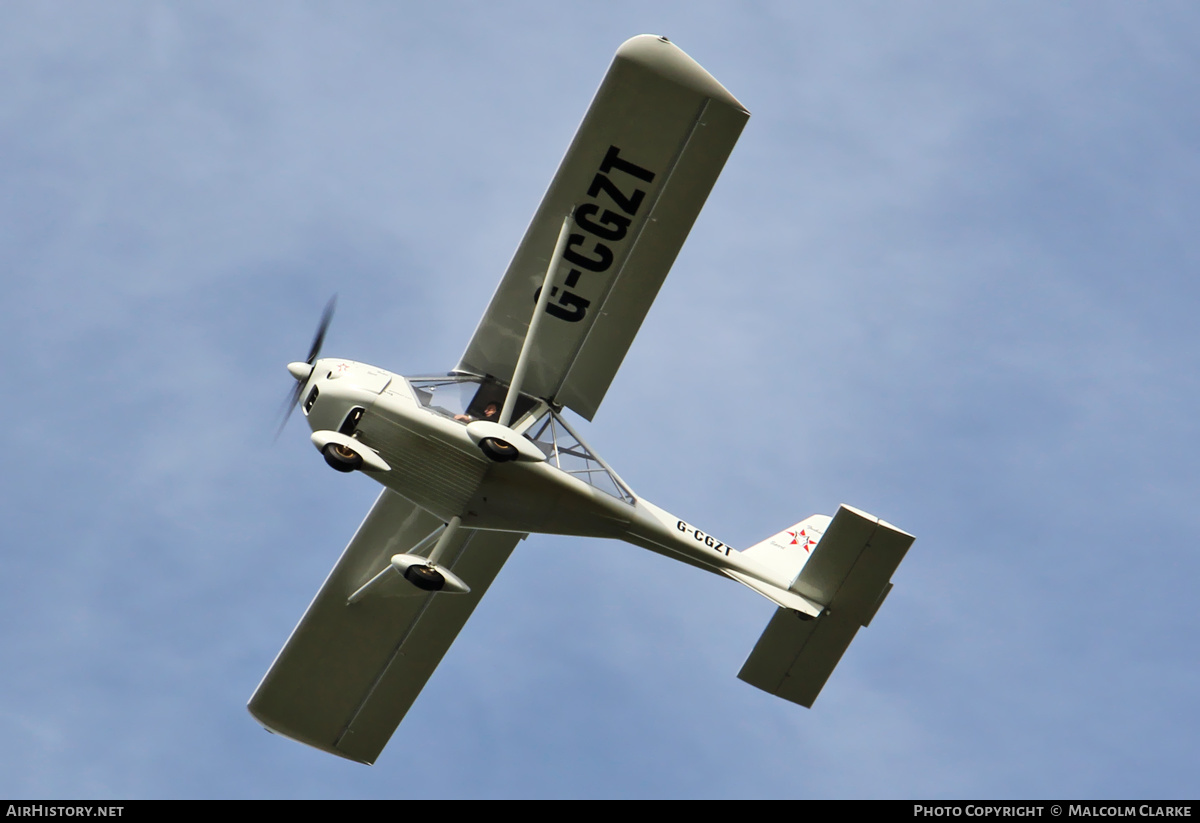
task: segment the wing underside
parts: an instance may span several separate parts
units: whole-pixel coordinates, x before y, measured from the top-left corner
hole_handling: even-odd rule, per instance
[[[467,594],[412,594],[411,586],[397,577],[393,588],[373,586],[371,594],[348,606],[348,598],[385,567],[394,554],[404,554],[442,526],[442,522],[391,491],[383,491],[254,694],[247,708],[269,730],[358,762],[373,763],[386,744],[517,543],[525,534],[461,530],[443,562],[471,587]]]
[[[510,382],[565,215],[573,215],[563,262],[558,268],[522,390],[571,408],[585,418],[592,419],[750,114],[707,72],[666,39],[645,35],[628,40],[619,50],[457,369]]]

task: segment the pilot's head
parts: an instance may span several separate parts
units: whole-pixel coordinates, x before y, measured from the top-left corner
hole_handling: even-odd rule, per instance
[[[498,414],[499,410],[498,403],[493,401],[488,403],[487,403],[483,411],[483,415],[484,419],[492,419]]]

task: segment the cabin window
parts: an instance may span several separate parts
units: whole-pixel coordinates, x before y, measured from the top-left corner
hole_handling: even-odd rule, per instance
[[[633,494],[600,458],[580,439],[559,414],[550,411],[525,430],[524,435],[546,454],[548,464],[612,496],[631,504],[635,501]]]
[[[507,387],[492,380],[463,376],[450,376],[442,378],[417,378],[408,380],[419,402],[430,410],[452,418],[463,424],[478,420],[493,420],[497,422],[507,394]],[[515,405],[512,423],[516,422],[538,403],[537,399],[521,394]]]

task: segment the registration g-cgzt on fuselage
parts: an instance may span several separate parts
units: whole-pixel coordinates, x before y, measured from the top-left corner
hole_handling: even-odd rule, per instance
[[[327,463],[342,472],[362,471],[385,488],[250,700],[250,711],[267,729],[349,759],[373,763],[513,549],[530,532],[621,539],[740,582],[775,603],[776,612],[738,675],[750,684],[810,707],[859,628],[868,624],[891,587],[890,578],[914,538],[883,521],[846,505],[830,516],[813,515],[742,551],[636,495],[561,415],[564,408],[591,420],[750,114],[704,69],[665,38],[641,35],[621,46],[462,358],[453,370],[440,376],[405,377],[365,363],[319,356],[329,311],[306,360],[287,366],[296,381],[295,398]]]

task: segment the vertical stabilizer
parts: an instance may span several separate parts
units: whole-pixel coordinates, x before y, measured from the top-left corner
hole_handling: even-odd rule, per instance
[[[823,536],[832,519],[828,515],[813,515],[759,543],[744,550],[742,554],[774,571],[783,574],[789,582],[794,582],[811,556],[814,549]]]

